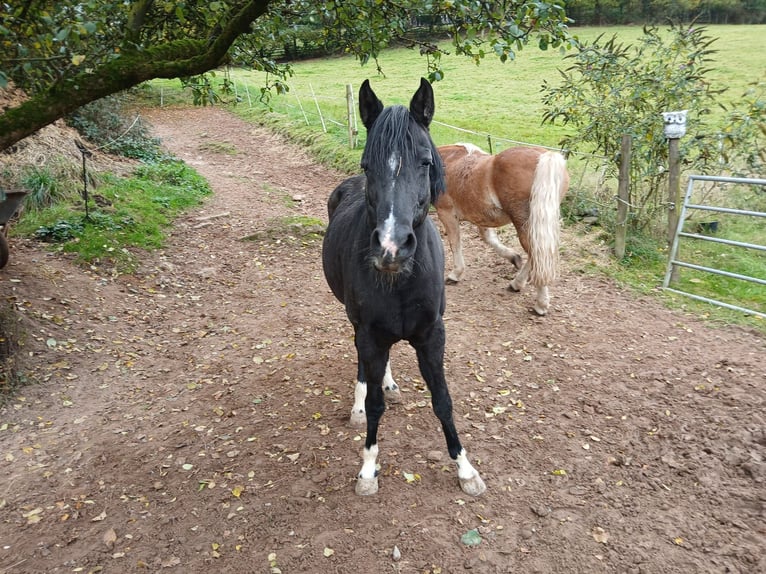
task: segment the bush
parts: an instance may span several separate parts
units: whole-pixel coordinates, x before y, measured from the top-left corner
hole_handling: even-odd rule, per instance
[[[78,196],[77,185],[81,175],[77,173],[75,167],[70,165],[63,161],[54,160],[43,166],[29,165],[23,167],[19,176],[19,184],[27,193],[24,199],[24,208],[32,210],[40,210],[62,201],[69,201]],[[97,181],[93,173],[88,172],[88,186],[95,186]]]
[[[599,36],[592,44],[580,44],[577,52],[566,57],[574,63],[561,73],[563,80],[559,87],[544,84],[545,122],[571,124],[576,131],[561,142],[565,148],[598,153],[612,159],[610,166],[615,176],[619,165],[621,135],[632,135],[633,143],[630,176],[631,184],[629,201],[632,209],[627,223],[633,231],[662,234],[661,219],[667,211],[666,193],[668,172],[668,148],[661,122],[657,121],[663,111],[689,109],[690,123],[695,126],[696,136],[683,139],[680,146],[686,170],[705,172],[708,165],[718,161],[719,139],[706,121],[724,89],[714,89],[705,77],[714,51],[711,46],[715,40],[704,27],[671,25],[666,35],[654,27],[646,27],[637,45],[625,45],[617,42],[616,36],[606,40]]]
[[[102,98],[80,108],[67,118],[67,123],[76,129],[87,139],[106,152],[144,161],[154,161],[162,156],[159,139],[152,137],[149,128],[139,115],[128,112],[125,93]]]

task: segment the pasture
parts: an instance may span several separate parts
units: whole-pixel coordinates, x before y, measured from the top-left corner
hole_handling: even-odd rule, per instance
[[[764,435],[764,339],[756,333],[734,328],[712,329],[690,314],[664,309],[657,301],[624,292],[609,281],[581,271],[604,251],[594,242],[572,245],[548,317],[529,313],[534,292],[507,293],[507,267],[472,237],[467,238],[468,277],[447,291],[445,368],[458,429],[488,490],[477,499],[462,494],[412,351],[398,344],[392,352],[392,366],[404,400],[384,413],[379,434],[380,492],[368,498],[353,494],[365,435],[347,425],[356,371],[352,329],[321,274],[321,241],[310,222],[326,222],[327,195],[346,175],[315,164],[301,149],[218,108],[145,111],[167,146],[209,180],[214,193],[204,206],[177,219],[166,248],[144,255],[134,274],[113,276],[103,267],[79,267],[65,254],[44,252],[37,243],[17,240],[1,286],[29,335],[24,347],[27,372],[38,384],[28,386],[0,411],[0,570],[17,574],[48,572],[251,572],[488,573],[651,572],[684,573],[753,572],[766,570],[763,528]]]

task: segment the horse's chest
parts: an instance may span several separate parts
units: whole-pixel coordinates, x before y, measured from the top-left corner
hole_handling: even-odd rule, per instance
[[[366,323],[372,325],[374,330],[391,338],[400,340],[409,338],[431,327],[440,317],[439,297],[424,290],[414,291],[403,288],[399,290],[386,292],[382,291],[368,293],[356,301],[354,306],[360,323]]]

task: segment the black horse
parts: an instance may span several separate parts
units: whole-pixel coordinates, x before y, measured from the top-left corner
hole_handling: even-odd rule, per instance
[[[401,106],[384,107],[366,81],[361,86],[359,96],[360,115],[368,133],[361,164],[365,173],[345,180],[332,193],[328,201],[329,223],[323,245],[323,263],[326,279],[335,296],[345,305],[346,313],[354,328],[358,362],[356,401],[352,416],[365,413],[367,433],[362,466],[356,486],[357,495],[370,495],[378,491],[376,466],[378,425],[384,410],[384,386],[394,392],[398,390],[390,374],[389,352],[394,343],[405,339],[415,349],[421,373],[432,395],[432,407],[442,426],[450,456],[457,464],[459,482],[464,492],[477,496],[485,491],[484,482],[469,461],[459,440],[452,416],[452,403],[445,378],[443,365],[445,330],[442,317],[445,308],[443,247],[440,236],[428,215],[429,207],[443,189],[444,169],[428,130],[434,111],[433,91],[429,83],[423,79],[408,108]]]

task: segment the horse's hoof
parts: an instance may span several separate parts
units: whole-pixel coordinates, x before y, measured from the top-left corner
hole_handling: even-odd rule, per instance
[[[516,254],[511,257],[511,262],[518,271],[521,268],[522,264],[522,259],[520,255]]]
[[[375,494],[378,492],[378,478],[376,477],[369,479],[358,477],[356,482],[355,491],[357,495],[362,496],[367,496]]]
[[[452,277],[453,276],[448,276],[445,281],[446,284],[449,285],[456,285],[459,281],[459,280]]]
[[[508,291],[515,292],[520,292],[521,289],[516,287],[512,281],[508,286],[507,289]]]
[[[398,385],[388,389],[384,389],[384,393],[385,401],[390,404],[398,404],[402,402],[402,394]]]
[[[365,428],[367,423],[366,414],[365,412],[352,412],[350,419],[350,426],[354,428]]]
[[[546,308],[541,308],[535,305],[533,309],[536,314],[540,316],[544,316],[548,314],[548,309]]]
[[[477,472],[475,475],[468,479],[459,479],[461,488],[467,495],[478,497],[486,491],[486,486]]]

